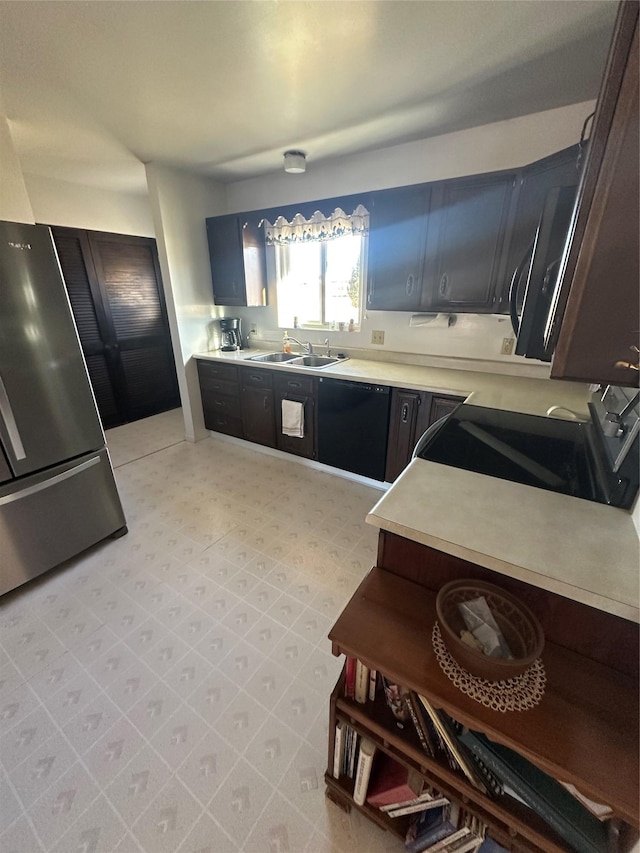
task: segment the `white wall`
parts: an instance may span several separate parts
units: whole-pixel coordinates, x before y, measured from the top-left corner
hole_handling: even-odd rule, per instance
[[[155,236],[153,219],[147,193],[138,193],[108,190],[26,173],[24,178],[36,219],[39,223],[150,237]]]
[[[226,212],[226,195],[223,187],[213,182],[170,168],[148,163],[146,168],[149,196],[154,222],[185,423],[185,433],[188,440],[197,440],[207,435],[204,425],[195,363],[191,355],[209,349],[212,320],[216,313],[213,303],[205,218]]]
[[[35,220],[19,160],[15,150],[9,123],[4,115],[0,114],[0,220],[34,224]]]
[[[576,143],[584,121],[596,105],[590,101],[574,105],[349,157],[322,165],[313,165],[313,152],[309,153],[307,173],[300,175],[278,174],[229,184],[227,189],[230,212],[248,210],[308,200],[522,166]],[[442,318],[435,323],[418,327],[409,327],[410,314],[403,312],[368,312],[363,316],[361,333],[329,333],[332,345],[339,348],[355,347],[377,353],[396,352],[425,356],[462,358],[488,363],[487,369],[521,370],[529,375],[549,376],[548,366],[518,357],[500,355],[503,338],[513,336],[506,316],[459,314],[455,326],[449,327]],[[227,311],[242,318],[246,330],[255,322],[260,338],[278,340],[274,289],[270,286],[268,307]],[[385,331],[385,347],[371,345],[372,330]],[[323,341],[326,334],[304,334],[314,342]]]

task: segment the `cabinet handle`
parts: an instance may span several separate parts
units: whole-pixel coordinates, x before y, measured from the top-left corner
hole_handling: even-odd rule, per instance
[[[237,295],[238,291],[238,285],[236,280],[234,280],[232,286],[232,290],[234,295]]]
[[[260,383],[264,381],[264,377],[254,374],[249,374],[249,378],[253,381],[257,383]]]
[[[446,292],[448,285],[448,276],[445,272],[441,278],[439,286],[439,295],[444,296]]]
[[[406,286],[406,293],[409,297],[413,292],[414,286],[414,278],[413,274],[410,274],[407,279]]]
[[[407,402],[406,402],[402,405],[401,414],[401,419],[402,423],[407,424],[408,420],[409,407]]]
[[[614,366],[617,368],[623,368],[633,370],[637,372],[640,371],[640,364],[629,361],[617,361]],[[636,353],[636,356],[640,355],[640,350],[637,346],[633,345],[629,349]]]
[[[288,381],[287,383],[288,387],[295,388],[301,388],[302,386],[301,382],[293,381]]]
[[[265,394],[263,401],[264,412],[269,410],[269,406],[268,395]]]

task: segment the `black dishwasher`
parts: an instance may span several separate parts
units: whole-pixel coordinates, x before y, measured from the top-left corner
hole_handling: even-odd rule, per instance
[[[385,472],[390,405],[390,387],[348,381],[328,379],[321,377],[319,381],[318,410],[318,460],[322,463],[378,480],[384,481]]]

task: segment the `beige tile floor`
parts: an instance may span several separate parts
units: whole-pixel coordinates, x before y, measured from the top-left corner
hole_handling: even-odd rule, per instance
[[[376,531],[363,523],[364,515],[380,495],[376,489],[214,437],[195,444],[183,442],[180,410],[109,431],[108,440],[129,528],[128,536],[101,544],[44,577],[0,599],[0,846],[1,853],[140,853],[330,853],[398,853],[404,846],[355,813],[348,816],[324,798],[329,696],[342,662],[332,657],[326,632],[376,556]]]

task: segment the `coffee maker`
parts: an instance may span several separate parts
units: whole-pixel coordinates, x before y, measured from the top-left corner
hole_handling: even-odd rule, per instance
[[[241,320],[238,318],[220,318],[219,321],[221,329],[221,351],[226,352],[236,351],[242,349]]]

